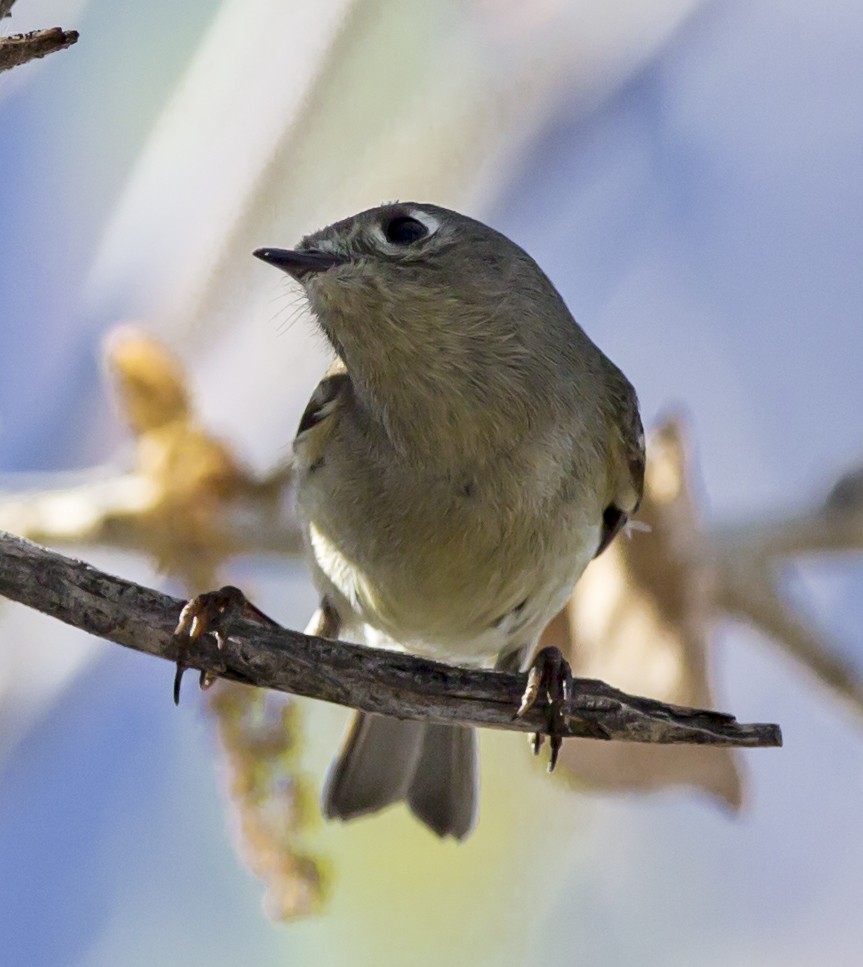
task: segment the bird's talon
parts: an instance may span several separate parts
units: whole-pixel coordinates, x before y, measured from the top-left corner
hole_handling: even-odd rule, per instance
[[[174,637],[177,638],[185,635],[189,627],[191,620],[189,608],[193,601],[189,601],[183,608],[180,613],[176,627],[174,631]]]
[[[181,685],[182,678],[187,666],[178,661],[176,664],[176,668],[173,687],[173,695],[174,705],[179,706]]]
[[[199,686],[201,691],[206,691],[217,681],[218,676],[203,669],[200,673]]]
[[[214,634],[218,649],[223,650],[230,635],[233,622],[241,617],[269,626],[277,626],[275,622],[248,601],[242,591],[233,586],[225,586],[218,590],[197,595],[189,600],[181,610],[174,634],[178,652],[177,670],[175,676],[173,693],[175,704],[179,704],[181,678],[187,666],[184,660],[189,643],[195,641],[208,632]],[[205,691],[219,677],[209,672],[201,671],[200,686]]]
[[[526,688],[523,694],[520,706],[516,712],[514,718],[519,718],[524,716],[536,702],[540,691],[542,672],[541,668],[535,663],[528,672]]]
[[[547,770],[548,773],[552,773],[554,770],[557,763],[558,757],[562,744],[562,736],[553,733],[550,738],[550,755]]]
[[[570,699],[572,690],[572,675],[570,667],[560,650],[555,647],[546,647],[538,653],[528,672],[526,687],[516,717],[521,717],[537,703],[541,695],[547,707],[545,732],[536,732],[532,737],[532,747],[535,755],[539,755],[546,733],[549,737],[550,755],[547,771],[552,772],[556,766],[564,734],[566,723],[565,711]]]

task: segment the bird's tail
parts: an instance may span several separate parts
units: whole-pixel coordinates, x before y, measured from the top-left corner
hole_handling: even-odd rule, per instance
[[[416,817],[441,837],[451,835],[460,841],[471,831],[476,817],[478,792],[477,745],[475,730],[469,727],[400,720],[372,714],[355,713],[340,751],[331,768],[324,788],[322,806],[325,817],[346,820],[377,811],[395,802],[404,800]]]

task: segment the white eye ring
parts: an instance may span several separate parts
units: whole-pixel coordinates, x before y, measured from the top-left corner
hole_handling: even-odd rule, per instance
[[[439,219],[420,209],[405,208],[394,216],[413,219],[423,225],[427,231],[423,239],[429,238],[436,233],[440,225]],[[383,226],[379,224],[373,224],[370,233],[377,247],[387,253],[404,252],[408,246],[404,244],[393,243],[386,238]]]

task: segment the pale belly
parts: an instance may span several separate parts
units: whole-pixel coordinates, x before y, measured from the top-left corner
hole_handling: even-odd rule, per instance
[[[421,507],[390,507],[390,519],[380,520],[374,529],[361,526],[367,517],[358,514],[354,528],[341,515],[332,513],[331,501],[305,500],[306,537],[313,574],[320,591],[350,610],[350,620],[365,625],[364,636],[369,644],[385,647],[397,646],[411,652],[466,664],[489,664],[499,655],[517,648],[532,649],[546,624],[561,609],[599,543],[599,525],[584,520],[583,510],[570,502],[561,505],[553,526],[546,526],[542,517],[531,523],[530,515],[511,512],[495,516],[494,508],[452,507],[436,516],[428,511],[433,501]]]

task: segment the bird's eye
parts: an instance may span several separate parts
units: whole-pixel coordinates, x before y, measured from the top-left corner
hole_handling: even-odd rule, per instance
[[[389,243],[397,245],[408,245],[429,235],[427,227],[417,219],[403,215],[398,215],[389,220],[383,227],[384,236]]]

